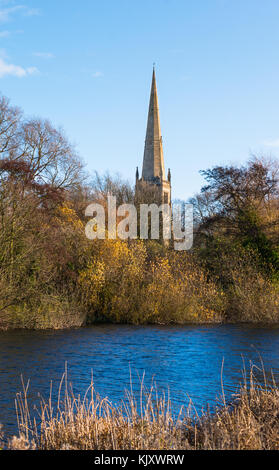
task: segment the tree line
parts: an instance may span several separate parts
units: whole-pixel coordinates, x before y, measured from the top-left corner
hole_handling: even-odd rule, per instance
[[[167,324],[171,323],[240,321],[265,322],[277,322],[279,318],[278,188],[279,166],[276,160],[252,157],[244,166],[217,166],[202,172],[207,184],[190,201],[194,207],[194,246],[190,252],[175,252],[172,248],[154,240],[88,240],[85,236],[85,209],[92,201],[105,205],[108,192],[115,197],[118,205],[135,201],[134,187],[119,176],[87,174],[81,159],[61,129],[57,129],[47,120],[26,118],[20,109],[12,106],[6,97],[0,96],[0,328],[62,328],[79,326],[98,322]]]

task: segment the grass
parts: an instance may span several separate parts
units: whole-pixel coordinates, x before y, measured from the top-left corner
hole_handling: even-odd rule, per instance
[[[74,395],[65,372],[61,380],[57,402],[53,404],[51,391],[47,401],[41,398],[39,413],[39,419],[31,419],[28,400],[28,385],[23,384],[23,391],[17,395],[16,405],[19,433],[9,441],[8,446],[10,450],[111,450],[162,450],[166,449],[179,450],[279,450],[279,391],[274,380],[268,385],[263,369],[264,385],[260,385],[255,378],[255,366],[252,366],[248,377],[244,375],[243,381],[231,405],[227,405],[223,395],[221,404],[217,405],[213,413],[203,412],[199,417],[190,404],[186,409],[182,408],[178,416],[173,414],[170,397],[163,394],[159,395],[154,384],[148,391],[142,379],[139,397],[135,396],[132,389],[126,392],[125,398],[120,406],[113,405],[108,398],[101,398],[96,392],[92,381],[83,398]]]

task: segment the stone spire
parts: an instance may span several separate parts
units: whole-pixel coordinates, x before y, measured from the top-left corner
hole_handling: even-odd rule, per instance
[[[153,181],[159,178],[160,182],[165,181],[165,173],[163,151],[160,124],[158,100],[156,83],[155,70],[153,66],[153,73],[149,109],[145,145],[142,174],[142,179],[146,181]]]
[[[155,203],[161,205],[162,203],[171,205],[171,174],[169,169],[167,181],[165,174],[162,140],[160,126],[159,112],[157,92],[155,73],[154,67],[153,72],[149,109],[145,145],[142,173],[142,176],[139,180],[138,169],[136,173],[136,177],[135,198],[138,203],[143,203],[148,204]]]

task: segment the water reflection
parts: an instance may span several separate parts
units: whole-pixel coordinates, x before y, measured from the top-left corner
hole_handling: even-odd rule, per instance
[[[208,403],[214,403],[215,399],[221,392],[221,366],[224,358],[224,369],[223,378],[225,391],[228,398],[241,379],[242,355],[247,365],[251,361],[259,363],[259,353],[268,370],[272,369],[278,376],[279,340],[279,328],[258,328],[246,326],[218,326],[152,327],[104,326],[69,331],[47,332],[0,332],[0,422],[4,424],[6,433],[13,433],[16,427],[14,400],[16,393],[21,390],[20,375],[31,380],[29,396],[32,402],[36,402],[38,393],[48,396],[50,380],[56,390],[67,361],[70,378],[74,385],[74,390],[84,393],[90,381],[92,369],[95,385],[100,394],[107,396],[114,402],[118,402],[123,396],[124,387],[129,388],[131,368],[135,390],[140,388],[137,374],[142,375],[145,371],[146,383],[150,384],[154,377],[159,388],[170,389],[172,400],[177,407],[188,402],[188,395],[192,398],[198,411]]]

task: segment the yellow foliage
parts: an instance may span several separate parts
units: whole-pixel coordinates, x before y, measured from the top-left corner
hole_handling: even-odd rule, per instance
[[[70,207],[69,203],[64,202],[58,209],[58,214],[57,219],[62,226],[71,226],[76,229],[83,229],[83,224],[82,222],[76,213],[76,211]]]
[[[132,323],[156,323],[160,324],[194,322],[204,322],[221,321],[224,309],[224,300],[223,293],[219,292],[215,284],[207,280],[203,271],[192,263],[186,263],[177,252],[170,260],[167,256],[155,256],[154,260],[149,260],[145,243],[141,241],[103,240],[93,242],[94,261],[90,261],[85,269],[80,273],[78,282],[83,296],[84,302],[95,316],[115,322]]]

